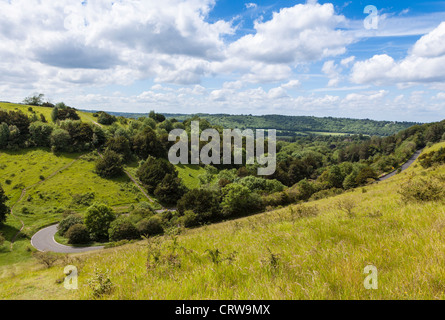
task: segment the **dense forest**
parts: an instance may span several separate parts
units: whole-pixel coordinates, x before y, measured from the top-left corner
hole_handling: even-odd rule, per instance
[[[164,114],[168,119],[173,118],[179,121],[183,121],[194,116],[207,120],[214,125],[218,125],[226,128],[249,129],[276,129],[279,136],[297,136],[306,135],[310,133],[334,133],[388,136],[407,128],[421,123],[405,122],[378,121],[366,119],[358,119],[338,118],[328,117],[322,118],[310,116],[292,116],[274,115],[254,116],[250,115],[204,114],[187,115],[181,114]],[[139,114],[123,113],[111,113],[117,116],[122,116],[130,118],[138,118],[144,115]]]
[[[257,176],[258,165],[201,165],[205,173],[200,175],[200,188],[188,188],[179,176],[175,166],[167,160],[168,151],[173,144],[167,137],[172,129],[184,129],[190,134],[192,121],[199,121],[201,130],[213,128],[221,133],[224,127],[196,116],[180,121],[152,111],[145,117],[130,119],[101,112],[94,113],[95,121],[89,123],[80,121],[75,109],[60,103],[56,105],[41,104],[51,109],[51,123],[35,112],[30,117],[19,111],[0,111],[0,149],[9,150],[33,147],[49,147],[54,152],[100,152],[96,162],[96,173],[102,177],[112,179],[124,174],[125,165],[138,162],[137,177],[149,194],[153,195],[164,205],[177,208],[176,212],[167,211],[159,213],[149,206],[129,212],[129,216],[116,218],[105,205],[98,204],[88,209],[86,217],[97,214],[107,217],[110,229],[98,231],[89,225],[89,234],[97,240],[116,240],[137,238],[141,235],[157,234],[170,227],[180,225],[192,227],[260,212],[281,206],[336,195],[350,189],[366,185],[376,180],[380,175],[396,170],[417,150],[429,144],[445,139],[445,121],[438,123],[415,125],[387,137],[359,135],[343,136],[300,136],[293,142],[279,141],[277,145],[277,171],[271,176]],[[77,226],[77,232],[73,234],[74,238],[81,233],[80,239],[87,239],[85,228]],[[330,119],[329,123],[342,123],[347,120]],[[317,130],[329,130],[318,123]],[[76,226],[80,220],[69,217]]]

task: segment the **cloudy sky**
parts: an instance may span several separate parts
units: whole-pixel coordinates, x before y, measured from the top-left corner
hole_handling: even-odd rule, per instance
[[[327,116],[427,122],[445,119],[445,1],[290,1],[266,0],[253,2],[236,0],[0,0],[0,101],[19,102],[33,93],[43,93],[53,103],[61,101],[80,109],[134,112],[194,113],[271,114]],[[364,10],[369,3],[378,8],[378,21]]]

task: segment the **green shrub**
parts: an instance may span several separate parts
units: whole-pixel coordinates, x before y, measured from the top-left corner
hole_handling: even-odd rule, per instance
[[[116,219],[116,215],[111,208],[103,204],[95,204],[88,208],[85,217],[84,222],[93,239],[100,241],[105,241],[109,239],[108,231],[111,223]]]
[[[437,201],[441,200],[445,195],[443,187],[443,183],[439,178],[433,177],[426,179],[420,177],[415,179],[410,179],[406,182],[402,184],[398,192],[401,196],[403,202],[416,202]]]
[[[83,224],[83,221],[81,217],[75,215],[71,215],[69,216],[68,216],[60,222],[57,228],[59,233],[61,236],[65,236],[66,233],[70,228],[71,227],[78,224]]]
[[[140,234],[147,237],[161,234],[165,231],[164,230],[162,226],[162,221],[159,217],[155,216],[148,219],[145,219],[141,221],[137,224],[137,228]]]
[[[67,231],[65,235],[68,239],[68,243],[71,244],[86,244],[90,242],[90,236],[88,231],[85,225],[81,224],[77,224],[72,226],[67,230]]]
[[[185,212],[184,216],[183,216],[178,219],[178,223],[182,225],[187,228],[189,228],[197,226],[200,224],[200,219],[199,215],[190,210]]]
[[[138,230],[131,221],[127,218],[121,218],[116,220],[111,223],[109,231],[108,230],[110,240],[112,241],[129,240],[137,239],[141,236]]]

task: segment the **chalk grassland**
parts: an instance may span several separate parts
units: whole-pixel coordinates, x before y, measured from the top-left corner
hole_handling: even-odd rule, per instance
[[[39,118],[42,113],[46,120],[50,123],[52,123],[51,116],[52,108],[43,107],[39,106],[32,106],[10,103],[0,102],[0,109],[8,111],[15,111],[19,110],[29,116],[32,116],[33,112],[28,109],[32,107],[32,109]],[[78,111],[77,112],[82,122],[87,122],[91,123],[97,121],[97,118],[93,118],[93,113]]]
[[[87,155],[77,154],[67,154],[55,155],[48,150],[34,149],[29,149],[15,152],[0,152],[0,181],[9,197],[8,205],[13,207],[15,216],[8,215],[5,226],[0,229],[7,241],[0,249],[0,265],[6,265],[30,259],[32,250],[29,240],[33,234],[43,227],[59,222],[67,209],[83,213],[87,207],[96,201],[106,203],[114,208],[117,212],[124,211],[132,204],[147,200],[126,175],[112,180],[100,178],[94,171],[95,161],[98,157],[93,153]],[[14,244],[12,252],[10,250],[10,241],[22,226],[21,221],[23,221],[25,226]],[[24,188],[28,189],[21,197]]]
[[[413,174],[427,179],[445,173],[445,166],[425,170],[418,166],[413,167],[389,180],[334,197],[305,204],[304,209],[296,205],[259,215],[185,231],[177,236],[172,235],[98,252],[61,258],[55,266],[45,269],[34,262],[14,265],[14,272],[0,269],[0,299],[254,299],[445,299],[445,205],[440,202],[404,203],[397,191]],[[69,291],[63,288],[63,269],[68,263],[77,266],[79,273],[79,290]],[[372,265],[378,268],[378,290],[367,290],[364,286],[364,267]],[[340,209],[338,202],[352,203],[350,214]],[[101,285],[91,286],[91,279],[102,279]]]

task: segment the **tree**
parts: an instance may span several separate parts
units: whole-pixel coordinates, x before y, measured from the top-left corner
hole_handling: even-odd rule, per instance
[[[68,229],[65,235],[68,239],[68,243],[71,244],[86,244],[90,242],[91,240],[88,230],[85,225],[81,224],[75,224]]]
[[[139,179],[145,186],[150,193],[154,191],[158,185],[162,182],[164,178],[167,174],[170,174],[177,178],[178,173],[173,165],[167,161],[163,159],[157,159],[150,156],[145,163],[140,167],[137,172],[137,176]]]
[[[222,189],[223,196],[221,204],[223,216],[231,216],[237,214],[244,214],[252,212],[260,208],[261,204],[261,198],[255,193],[250,192],[250,190],[246,187],[236,183],[232,183]]]
[[[139,239],[140,235],[138,230],[131,221],[127,218],[120,218],[110,223],[109,236],[111,241],[130,240]]]
[[[187,211],[191,210],[196,214],[202,217],[209,216],[215,216],[220,213],[220,207],[219,203],[220,197],[216,192],[210,190],[200,189],[192,189],[185,194],[178,202],[178,211],[182,216]]]
[[[9,128],[7,124],[3,122],[3,123],[0,124],[0,149],[6,148],[7,147],[10,135],[10,133]]]
[[[123,156],[123,159],[126,161],[130,160],[132,156],[130,144],[129,140],[124,136],[120,136],[116,137],[113,137],[107,140],[106,147],[111,150]]]
[[[69,216],[62,220],[57,227],[58,231],[61,236],[65,236],[66,232],[73,226],[78,224],[82,224],[83,223],[83,219],[80,217],[76,215],[69,215]]]
[[[377,174],[374,169],[368,166],[369,167],[365,167],[360,170],[356,178],[356,183],[359,185],[363,185],[367,183],[371,180],[374,180],[378,178]]]
[[[51,146],[54,152],[65,151],[67,151],[71,149],[71,137],[69,133],[65,130],[61,129],[55,129],[52,133],[50,139]]]
[[[110,125],[117,121],[117,119],[116,117],[109,114],[101,111],[101,112],[97,113],[99,114],[97,123],[104,125]]]
[[[53,123],[56,123],[59,118],[58,114],[58,110],[60,110],[56,107],[54,107],[51,113],[51,118]]]
[[[51,141],[50,140],[51,135],[53,130],[53,126],[37,121],[39,122],[34,122],[30,125],[29,129],[31,137],[31,141],[37,146],[47,147],[50,146]]]
[[[88,208],[84,220],[85,226],[87,227],[88,231],[93,239],[99,241],[108,240],[108,232],[110,225],[116,218],[116,216],[112,209],[104,204],[95,204]]]
[[[166,152],[163,146],[157,137],[155,132],[151,128],[147,127],[141,132],[134,136],[132,140],[133,150],[141,159],[145,159],[149,156],[158,157],[165,157]]]
[[[44,94],[36,94],[32,96],[30,96],[28,97],[23,100],[23,103],[27,105],[40,106],[43,104],[43,100]]]
[[[6,200],[7,202],[8,198],[5,193],[0,183],[0,225],[2,225],[6,219],[6,215],[10,212],[10,208],[6,205]]]
[[[162,226],[162,219],[157,216],[153,216],[152,218],[146,219],[141,220],[137,225],[137,228],[140,234],[146,237],[154,236],[157,235],[161,234],[165,231],[164,230]]]
[[[98,159],[96,163],[96,173],[100,176],[104,178],[111,178],[116,177],[122,175],[124,171],[123,169],[122,156],[111,150],[106,150],[103,155],[103,156]]]
[[[179,199],[184,195],[186,189],[181,180],[181,179],[174,175],[170,174],[166,174],[164,178],[160,184],[155,188],[154,194],[158,199],[160,201],[164,203],[171,204],[176,204]]]

